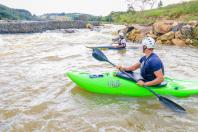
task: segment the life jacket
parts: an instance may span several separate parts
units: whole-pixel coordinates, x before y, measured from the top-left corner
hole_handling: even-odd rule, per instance
[[[125,47],[126,47],[126,40],[123,38],[119,38],[118,43],[120,46]]]

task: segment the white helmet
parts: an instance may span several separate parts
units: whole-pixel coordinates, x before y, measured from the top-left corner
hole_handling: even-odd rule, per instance
[[[142,45],[147,47],[148,48],[155,48],[155,40],[154,39],[150,37],[147,37],[142,40]]]
[[[120,32],[119,35],[120,37],[124,37],[124,33]]]

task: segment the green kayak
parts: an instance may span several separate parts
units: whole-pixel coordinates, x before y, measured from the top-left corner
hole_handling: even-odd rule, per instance
[[[112,72],[94,75],[93,74],[85,73],[73,72],[71,71],[67,73],[67,76],[81,88],[91,92],[105,94],[120,95],[133,96],[140,97],[149,96],[153,96],[153,94],[144,88],[138,85],[134,82],[130,80],[125,79],[115,76],[115,72]],[[198,81],[194,81],[180,80],[168,78],[166,77],[165,79],[167,83],[166,85],[162,86],[157,86],[149,87],[154,91],[159,94],[164,95],[168,95],[181,97],[185,97],[198,94]]]

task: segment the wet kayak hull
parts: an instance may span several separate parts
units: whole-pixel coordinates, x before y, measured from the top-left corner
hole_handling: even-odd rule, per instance
[[[87,73],[82,73],[69,71],[66,75],[81,88],[94,93],[109,94],[116,95],[133,96],[140,97],[151,96],[153,95],[149,91],[142,87],[138,85],[134,82],[115,76],[114,77],[115,73],[113,72],[106,73],[95,75]],[[196,81],[176,80],[177,79],[165,78],[168,83],[166,86],[162,87],[150,87],[157,93],[163,95],[169,95],[173,96],[184,97],[198,94],[198,82]]]

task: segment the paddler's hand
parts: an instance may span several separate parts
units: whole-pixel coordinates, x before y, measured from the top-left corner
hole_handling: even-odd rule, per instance
[[[141,86],[145,86],[145,82],[141,80],[140,80],[136,83]]]
[[[123,70],[124,72],[125,68],[119,65],[116,65],[118,66],[114,66],[119,70]]]
[[[116,44],[112,44],[113,47],[117,48],[119,46]]]

